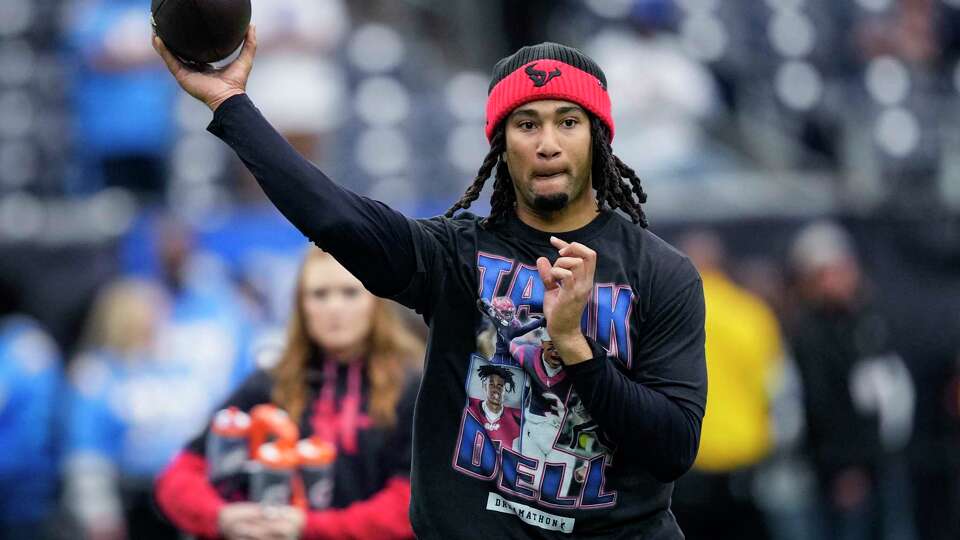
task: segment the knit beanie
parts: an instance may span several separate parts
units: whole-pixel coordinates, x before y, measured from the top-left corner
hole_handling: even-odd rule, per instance
[[[492,79],[489,87],[486,111],[486,137],[490,140],[497,125],[520,105],[533,101],[551,99],[575,102],[593,114],[609,128],[611,142],[615,133],[605,75],[595,62],[577,49],[556,43],[546,42],[536,45],[523,47],[513,54],[498,61],[494,67]]]

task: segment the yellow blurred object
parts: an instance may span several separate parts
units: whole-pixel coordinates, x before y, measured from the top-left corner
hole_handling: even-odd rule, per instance
[[[771,447],[770,392],[769,383],[780,367],[782,355],[780,327],[772,311],[755,295],[739,287],[718,271],[704,271],[702,275],[706,307],[706,356],[709,386],[706,414],[704,418],[698,456],[694,466],[697,470],[713,473],[728,472],[758,463],[769,453]]]

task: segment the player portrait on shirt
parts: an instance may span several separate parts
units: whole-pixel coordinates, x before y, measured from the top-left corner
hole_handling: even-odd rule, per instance
[[[571,482],[582,484],[586,461],[598,455],[611,453],[608,445],[594,443],[598,430],[595,423],[582,405],[563,369],[563,363],[546,329],[539,328],[510,344],[513,361],[522,368],[527,375],[527,386],[524,391],[523,423],[519,449],[524,456],[539,461],[538,476],[545,463],[561,464],[565,466],[561,495],[575,495],[580,486],[571,487]],[[585,444],[579,445],[580,439]]]
[[[612,458],[615,446],[588,413],[578,395],[573,391],[567,403],[567,415],[557,439],[556,446],[564,451],[573,454],[577,457],[576,464],[573,471],[573,480],[578,483],[583,484],[587,461],[599,455],[610,455],[609,464],[613,462]]]
[[[543,327],[546,323],[545,319],[541,317],[534,317],[524,323],[520,321],[515,305],[509,297],[501,296],[493,298],[491,302],[481,298],[477,300],[478,309],[489,319],[496,332],[495,354],[490,359],[492,363],[501,365],[513,363],[510,351],[511,342],[516,338],[524,335],[537,328]]]
[[[523,373],[514,367],[493,364],[474,354],[474,360],[470,370],[472,374],[468,389],[468,413],[482,424],[490,439],[499,446],[514,447],[520,434],[520,406],[522,402],[521,392],[523,383]]]

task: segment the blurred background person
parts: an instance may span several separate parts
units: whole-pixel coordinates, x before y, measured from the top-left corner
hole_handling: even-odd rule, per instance
[[[671,0],[646,0],[633,3],[627,19],[628,24],[600,33],[586,44],[586,51],[605,67],[612,101],[618,104],[617,114],[622,126],[618,131],[618,147],[631,156],[633,167],[642,178],[652,176],[684,177],[709,170],[714,174],[730,167],[728,151],[706,135],[705,128],[713,116],[719,113],[719,97],[715,80],[706,66],[684,53],[673,30],[678,23],[679,9]]]
[[[145,43],[152,33],[144,2],[137,0],[85,0],[69,5],[66,19],[68,50],[71,57],[70,95],[73,114],[72,124],[79,168],[72,191],[89,194],[105,187],[124,187],[145,197],[156,199],[163,195],[166,187],[169,153],[176,134],[174,119],[175,88],[160,76],[162,65]]]
[[[258,33],[258,74],[252,74],[248,82],[248,93],[256,100],[261,111],[272,119],[277,130],[303,155],[316,162],[331,158],[324,152],[329,150],[327,137],[347,119],[348,95],[348,75],[337,60],[338,48],[342,47],[350,22],[347,8],[343,0],[274,0],[253,3],[252,23],[263,30]],[[251,174],[233,157],[233,168],[240,180],[236,193],[241,200],[262,201],[263,195]]]
[[[0,449],[0,539],[6,540],[47,538],[49,521],[55,512],[59,473],[57,462],[57,417],[63,406],[60,397],[63,383],[61,361],[56,345],[35,321],[13,311],[12,298],[0,291]]]
[[[422,362],[423,346],[394,313],[394,305],[373,296],[330,255],[311,247],[301,267],[286,343],[278,364],[271,370],[256,371],[225,403],[247,412],[257,404],[274,403],[299,423],[301,438],[315,435],[335,445],[334,487],[329,509],[304,513],[291,507],[266,509],[259,504],[226,501],[207,479],[206,443],[209,430],[189,444],[157,480],[157,499],[165,514],[183,531],[203,537],[265,538],[274,533],[306,538],[413,538],[408,518],[410,450],[413,406],[419,385],[418,362]]]
[[[188,372],[157,353],[157,339],[171,302],[161,288],[147,281],[121,280],[102,290],[93,309],[82,355],[72,363],[70,373],[71,399],[66,420],[64,458],[64,503],[71,517],[78,523],[84,537],[92,540],[136,538],[176,538],[176,532],[154,512],[151,502],[152,479],[197,425],[196,412],[203,409],[204,388],[201,381],[190,381]]]
[[[773,450],[772,395],[779,376],[783,351],[779,324],[771,309],[756,295],[737,285],[724,270],[725,254],[721,238],[711,231],[699,230],[683,235],[677,246],[692,259],[702,278],[707,312],[705,324],[709,397],[702,429],[699,451],[693,469],[680,479],[674,493],[673,510],[687,537],[691,539],[764,539],[770,537],[766,520],[755,498],[754,487],[756,470]]]
[[[819,483],[823,525],[822,538],[876,539],[903,536],[904,522],[909,520],[910,490],[897,455],[909,439],[912,427],[914,393],[911,379],[899,355],[890,346],[889,324],[875,309],[851,240],[844,230],[831,222],[817,222],[802,229],[792,246],[790,259],[796,276],[800,308],[790,330],[790,339],[804,389],[807,446]]]
[[[90,538],[173,538],[177,532],[158,516],[152,504],[153,477],[203,425],[213,406],[223,400],[252,370],[257,361],[265,361],[252,350],[255,334],[248,312],[220,258],[196,246],[195,231],[188,224],[169,215],[160,215],[148,224],[145,245],[138,245],[153,263],[129,266],[127,276],[105,285],[90,314],[85,342],[71,368],[72,408],[66,420],[65,477],[65,507]]]
[[[335,60],[337,49],[341,45],[350,23],[346,6],[343,0],[275,0],[267,2],[255,2],[252,21],[258,28],[258,47],[264,53],[257,58],[258,74],[250,76],[248,91],[264,113],[276,122],[277,129],[304,155],[314,159],[319,158],[321,137],[336,128],[343,120],[347,89],[344,71]]]
[[[169,309],[159,328],[157,343],[159,355],[179,364],[205,385],[213,403],[222,399],[254,369],[256,359],[251,350],[260,330],[254,310],[241,294],[234,278],[220,257],[198,245],[196,231],[190,224],[171,215],[160,215],[153,224],[151,238],[155,260],[152,270],[130,271],[130,275],[144,275],[161,286],[169,302]]]

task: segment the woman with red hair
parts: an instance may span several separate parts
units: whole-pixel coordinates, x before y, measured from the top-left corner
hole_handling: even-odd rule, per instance
[[[255,372],[225,404],[248,412],[258,404],[273,403],[299,423],[301,439],[315,434],[336,446],[332,496],[328,509],[303,511],[294,506],[268,506],[252,502],[227,502],[208,480],[208,461],[205,452],[210,429],[189,444],[157,480],[156,495],[161,510],[183,531],[205,538],[250,539],[291,538],[321,539],[414,538],[408,516],[410,491],[409,477],[412,412],[419,381],[418,363],[423,354],[423,345],[400,320],[392,305],[372,295],[330,255],[312,247],[301,267],[293,310],[284,349],[275,369]]]

